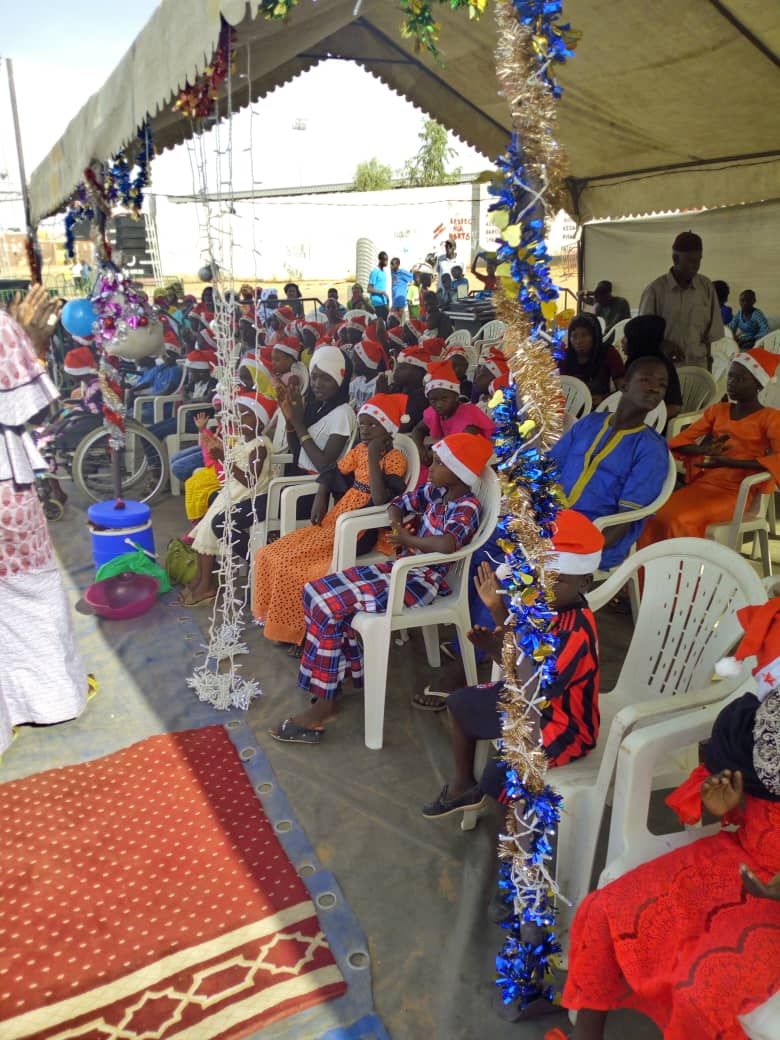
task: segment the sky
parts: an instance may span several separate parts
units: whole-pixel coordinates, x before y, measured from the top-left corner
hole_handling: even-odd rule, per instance
[[[375,156],[397,171],[417,151],[424,114],[355,64],[331,60],[311,70],[234,117],[234,188],[238,191],[261,187],[299,186],[352,180],[357,163]],[[45,156],[90,95],[98,90],[158,4],[152,0],[95,3],[91,0],[0,0],[0,57],[12,58],[27,177]],[[19,205],[3,201],[10,185],[19,185],[5,66],[0,69],[0,227],[18,226],[22,221]],[[193,172],[190,153],[185,144],[154,159],[151,191],[162,194],[192,194]],[[450,138],[457,153],[451,164],[472,173],[489,167],[489,161],[455,137]]]

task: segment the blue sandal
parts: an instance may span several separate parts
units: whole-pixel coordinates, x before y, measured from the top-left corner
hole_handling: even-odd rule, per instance
[[[295,723],[288,717],[279,727],[268,731],[272,738],[280,742],[285,742],[315,745],[320,743],[324,732],[323,729],[306,728]]]

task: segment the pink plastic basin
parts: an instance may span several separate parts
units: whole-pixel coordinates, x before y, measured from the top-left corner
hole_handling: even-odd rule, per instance
[[[159,580],[151,576],[130,572],[126,572],[93,584],[85,592],[85,600],[99,616],[112,620],[121,620],[140,616],[151,608],[155,602],[159,591]]]

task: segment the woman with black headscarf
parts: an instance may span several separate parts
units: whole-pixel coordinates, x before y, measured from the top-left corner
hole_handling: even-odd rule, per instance
[[[583,314],[574,318],[569,326],[566,353],[559,366],[561,374],[576,377],[587,385],[592,395],[594,407],[614,389],[622,389],[624,373],[624,363],[615,347],[603,343],[601,325],[593,315]]]
[[[756,690],[727,705],[718,716],[704,754],[704,764],[667,800],[686,824],[696,823],[703,807],[735,828],[690,843],[639,867],[587,897],[578,910],[572,929],[568,980],[563,996],[563,1006],[579,1011],[573,1037],[577,1040],[602,1040],[608,1010],[630,1006],[653,1019],[667,1040],[738,1040],[746,1036],[739,1019],[757,1009],[780,990],[780,676],[780,597],[765,604],[743,608],[737,615],[746,633],[735,656],[741,660],[757,655]],[[740,671],[729,658],[717,668],[722,675]],[[548,1034],[549,1040],[566,1040],[560,1029]]]
[[[676,368],[672,361],[667,357],[662,348],[666,323],[663,317],[655,315],[641,315],[630,320],[624,327],[626,366],[627,370],[633,361],[641,357],[656,357],[663,361],[667,369],[668,379],[667,389],[664,399],[667,411],[667,418],[672,418],[682,410],[682,395],[680,383]]]

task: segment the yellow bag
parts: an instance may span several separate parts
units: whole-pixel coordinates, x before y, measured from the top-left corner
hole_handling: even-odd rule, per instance
[[[190,521],[197,521],[206,513],[210,496],[216,491],[221,490],[222,485],[217,476],[214,467],[204,467],[196,470],[193,474],[185,483],[185,509],[187,517]]]

